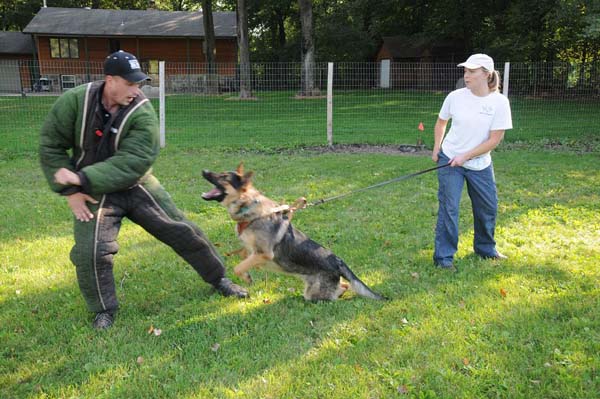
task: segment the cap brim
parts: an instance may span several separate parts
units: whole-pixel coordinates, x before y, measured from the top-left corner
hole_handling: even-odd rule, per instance
[[[484,66],[473,63],[464,62],[459,64],[458,63],[457,67],[464,67],[470,69],[476,69],[481,68]]]
[[[139,83],[145,81],[152,80],[147,75],[140,71],[135,71],[131,73],[123,76],[122,77],[128,81],[134,83]]]

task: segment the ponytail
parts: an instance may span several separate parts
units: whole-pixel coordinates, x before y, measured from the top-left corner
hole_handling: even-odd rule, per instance
[[[500,86],[500,79],[499,72],[495,70],[493,71],[488,71],[484,68],[485,71],[489,72],[491,73],[488,77],[488,87],[490,91],[498,91]]]

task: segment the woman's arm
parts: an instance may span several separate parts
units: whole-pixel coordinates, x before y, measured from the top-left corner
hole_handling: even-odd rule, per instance
[[[437,163],[438,159],[438,155],[440,151],[441,145],[445,132],[447,126],[448,120],[445,120],[438,117],[437,121],[434,128],[434,145],[432,153],[432,160]]]

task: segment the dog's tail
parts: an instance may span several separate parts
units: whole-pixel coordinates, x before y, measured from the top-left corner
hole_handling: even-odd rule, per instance
[[[354,274],[350,268],[338,257],[339,263],[339,268],[342,276],[349,282],[352,289],[360,296],[372,299],[379,300],[387,300],[387,298],[377,293],[372,290]]]

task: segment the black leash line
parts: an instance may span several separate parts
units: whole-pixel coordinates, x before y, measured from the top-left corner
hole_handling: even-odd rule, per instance
[[[350,195],[389,184],[405,180],[439,169],[450,166],[449,162],[448,164],[440,165],[427,169],[410,174],[402,176],[379,183],[373,185],[349,192],[339,195],[331,197],[324,199],[320,199],[313,203],[308,203],[306,207],[320,205],[324,203],[343,198]]]

